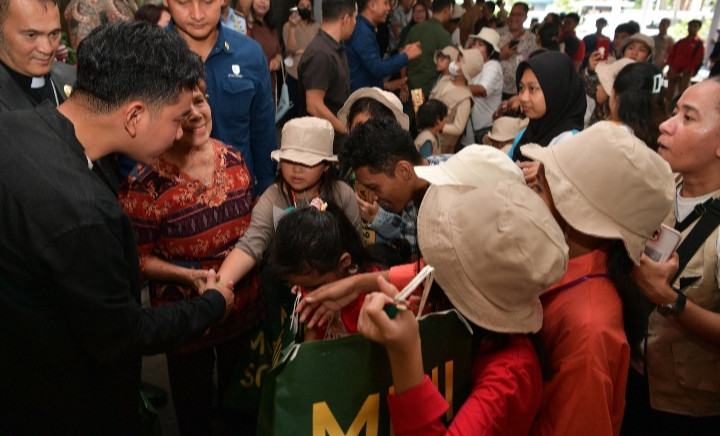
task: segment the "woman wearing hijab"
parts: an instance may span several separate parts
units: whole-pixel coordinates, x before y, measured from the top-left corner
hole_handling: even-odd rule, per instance
[[[532,187],[536,181],[538,165],[528,161],[520,152],[520,145],[534,143],[544,147],[553,145],[577,133],[583,129],[586,106],[585,87],[570,58],[561,52],[544,52],[519,64],[517,71],[518,98],[522,111],[530,120],[527,128],[520,132],[516,138],[509,154],[514,161],[518,162],[526,178],[526,183]]]

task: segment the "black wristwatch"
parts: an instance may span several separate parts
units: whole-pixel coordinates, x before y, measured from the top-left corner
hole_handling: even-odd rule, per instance
[[[658,305],[657,308],[658,313],[665,317],[669,319],[673,319],[680,315],[684,311],[686,304],[686,299],[685,295],[678,290],[673,288],[678,295],[678,297],[675,302],[671,303]]]

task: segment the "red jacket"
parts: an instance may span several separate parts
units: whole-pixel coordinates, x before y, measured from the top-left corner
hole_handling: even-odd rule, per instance
[[[678,73],[683,73],[689,71],[694,73],[702,62],[704,55],[704,45],[702,40],[698,37],[690,38],[689,36],[682,39],[673,45],[668,56],[667,63],[670,67],[670,69]]]
[[[395,436],[416,435],[503,435],[514,436],[527,434],[539,407],[542,393],[542,380],[539,362],[531,342],[525,335],[511,336],[508,346],[499,351],[479,351],[473,362],[471,377],[473,384],[472,391],[447,430],[439,419],[448,410],[448,404],[427,376],[423,383],[397,396],[389,395],[387,400]]]

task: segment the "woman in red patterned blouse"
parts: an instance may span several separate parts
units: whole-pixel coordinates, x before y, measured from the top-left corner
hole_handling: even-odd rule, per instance
[[[210,137],[212,126],[210,108],[205,96],[205,82],[193,92],[191,112],[182,123],[183,136],[152,166],[138,165],[124,183],[119,196],[120,203],[131,218],[135,228],[142,273],[149,280],[150,302],[155,307],[171,302],[197,297],[209,269],[218,270],[222,262],[249,225],[253,200],[250,176],[242,156],[235,150]],[[258,274],[250,273],[235,285],[235,308],[231,314],[200,337],[181,344],[175,352],[167,354],[169,376],[180,429],[184,433],[209,433],[213,399],[213,371],[217,354],[218,380],[218,395],[222,395],[235,367],[242,332],[258,324],[265,304],[259,297]]]

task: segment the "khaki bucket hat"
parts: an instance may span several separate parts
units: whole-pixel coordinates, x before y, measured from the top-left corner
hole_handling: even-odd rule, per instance
[[[469,82],[482,71],[484,63],[482,53],[477,49],[465,49],[459,48],[461,55],[462,53],[462,58],[460,62],[463,74],[466,79]]]
[[[377,87],[367,87],[359,89],[352,93],[337,114],[339,119],[347,129],[348,121],[348,116],[351,106],[358,100],[365,97],[375,100],[382,104],[392,111],[399,125],[405,130],[409,130],[409,116],[403,112],[403,107],[401,102],[397,96],[391,92],[385,91]]]
[[[277,161],[285,160],[309,166],[314,166],[324,161],[338,161],[337,156],[333,154],[333,147],[334,131],[330,122],[324,119],[313,117],[302,117],[290,120],[283,126],[281,141],[281,149],[271,152],[271,158]]]
[[[527,118],[522,119],[513,117],[500,117],[493,122],[492,128],[491,132],[487,134],[488,138],[500,142],[506,142],[514,139],[523,128],[526,128],[529,123],[529,119]]]
[[[647,240],[660,225],[674,207],[675,185],[673,175],[668,163],[626,128],[609,121],[600,122],[552,147],[542,147],[536,144],[522,146],[521,151],[524,155],[543,164],[555,207],[566,222],[575,229],[585,234],[600,238],[622,240],[630,258],[638,265]]]
[[[540,197],[523,183],[513,180],[504,180],[495,184],[479,188],[464,186],[430,186],[422,202],[418,216],[418,242],[426,263],[435,268],[435,279],[458,311],[474,324],[489,330],[502,333],[535,333],[541,328],[543,311],[538,297],[565,274],[568,262],[568,250],[563,233]]]
[[[437,165],[427,166],[418,166],[414,167],[417,176],[435,185],[463,185],[480,187],[496,183],[501,180],[510,179],[525,183],[523,174],[518,165],[514,163],[508,155],[495,148],[482,145],[473,144],[465,147],[445,161]]]
[[[449,57],[451,62],[456,62],[460,52],[455,46],[449,45],[440,50],[435,51],[433,59],[436,64],[439,56],[442,55]]]
[[[603,62],[598,64],[596,68],[596,73],[601,85],[608,96],[611,95],[613,88],[615,79],[619,72],[626,66],[636,61],[628,58],[622,58],[612,63]]]
[[[624,53],[625,49],[630,43],[638,41],[644,43],[648,47],[649,51],[648,59],[651,59],[654,54],[655,46],[654,39],[646,35],[639,33],[635,33],[622,41],[620,49],[620,53]]]

